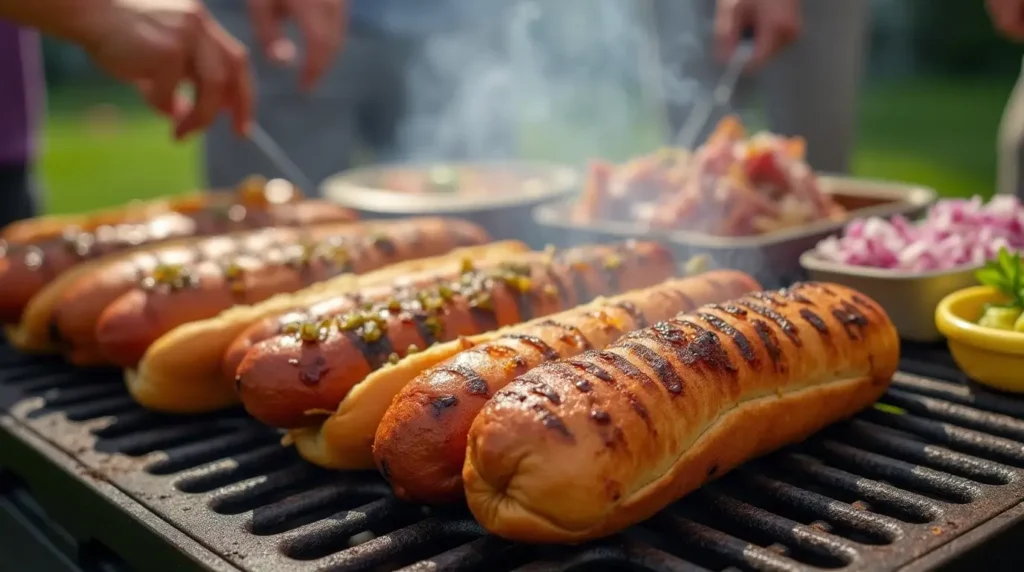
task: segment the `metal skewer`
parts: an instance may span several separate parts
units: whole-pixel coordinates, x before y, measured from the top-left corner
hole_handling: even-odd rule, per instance
[[[754,48],[753,42],[749,40],[743,40],[739,44],[730,58],[714,89],[709,97],[702,98],[690,114],[682,127],[673,140],[674,145],[691,150],[696,147],[700,134],[706,126],[716,108],[730,104],[742,72],[749,62],[753,54]]]
[[[252,123],[250,130],[249,137],[252,142],[264,155],[273,166],[295,185],[308,194],[315,194],[317,191],[312,182],[290,158],[280,145],[257,123]]]

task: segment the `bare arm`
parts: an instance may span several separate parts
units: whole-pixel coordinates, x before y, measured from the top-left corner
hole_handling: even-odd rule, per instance
[[[97,19],[102,19],[105,13],[110,11],[113,0],[0,0],[0,18],[14,22],[27,27],[35,28],[45,33],[79,44],[87,42],[90,35],[89,29]]]
[[[138,88],[150,105],[171,119],[174,124],[174,134],[178,139],[207,127],[222,110],[230,113],[237,133],[245,133],[251,120],[253,96],[246,49],[215,21],[199,0],[0,0],[0,17],[81,45],[99,66],[115,77]],[[177,97],[177,89],[184,82],[195,88],[195,103]]]

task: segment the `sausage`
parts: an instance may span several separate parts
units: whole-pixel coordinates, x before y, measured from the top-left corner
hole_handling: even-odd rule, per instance
[[[464,495],[461,477],[470,425],[489,398],[519,375],[545,362],[577,355],[587,349],[602,349],[626,333],[711,302],[722,301],[762,289],[752,277],[737,271],[715,271],[692,278],[671,280],[650,288],[629,293],[514,328],[495,340],[474,346],[418,376],[399,393],[381,420],[373,444],[374,461],[400,498],[433,504],[459,501]]]
[[[307,308],[297,309],[256,322],[234,340],[222,359],[222,371],[226,379],[234,380],[242,361],[249,350],[261,341],[285,334],[294,333],[299,324],[306,322],[318,323],[326,319],[338,317],[345,313],[358,309],[367,303],[380,303],[392,298],[408,298],[418,291],[437,287],[459,281],[462,272],[461,268],[448,268],[442,267],[416,274],[390,284],[383,284],[349,293],[318,300]],[[477,262],[464,259],[463,264],[472,264],[473,268],[486,271],[495,270],[500,264],[498,260],[485,260]],[[505,258],[523,262],[543,256],[536,252],[524,252],[515,256]]]
[[[848,287],[823,283],[802,283],[787,289],[746,296],[726,305],[711,305],[627,335],[606,349],[542,365],[522,375],[488,402],[471,426],[463,475],[469,508],[483,527],[501,537],[528,542],[576,542],[608,535],[647,518],[708,481],[757,456],[804,439],[825,426],[866,408],[884,393],[899,363],[899,340],[892,322],[878,304]]]
[[[67,279],[58,280],[58,292],[53,295],[45,289],[37,296],[45,306],[48,297],[56,298],[49,305],[49,310],[38,308],[35,299],[30,304],[22,321],[26,330],[38,330],[41,320],[46,319],[50,341],[63,352],[67,359],[77,365],[96,365],[108,363],[100,353],[96,337],[96,328],[103,311],[121,296],[135,289],[143,279],[152,276],[169,279],[186,267],[205,261],[217,261],[233,255],[263,252],[281,244],[293,243],[301,239],[305,232],[292,228],[273,228],[226,236],[221,236],[154,246],[113,258],[109,257],[87,266],[80,272],[74,270]],[[356,232],[365,225],[345,225],[316,226],[311,231],[316,235]],[[24,324],[30,318],[35,325]]]
[[[136,370],[126,372],[125,379],[132,396],[138,403],[150,409],[171,413],[200,413],[222,409],[239,402],[234,382],[235,372],[226,377],[221,369],[225,352],[232,342],[250,325],[297,308],[307,308],[319,301],[355,292],[368,292],[380,286],[393,284],[398,280],[405,282],[423,274],[429,268],[431,273],[457,272],[466,259],[484,263],[505,259],[529,251],[528,245],[518,241],[500,241],[458,248],[440,255],[403,261],[361,275],[343,274],[295,292],[279,294],[254,305],[236,306],[213,317],[181,325],[163,335],[149,347]]]
[[[353,386],[380,367],[433,344],[483,332],[536,317],[550,314],[608,293],[656,283],[672,275],[675,269],[670,251],[658,243],[648,242],[603,246],[586,246],[552,254],[551,259],[503,266],[496,272],[468,268],[458,283],[371,306],[367,311],[348,314],[323,324],[304,322],[297,333],[279,336],[260,342],[248,352],[238,370],[237,382],[240,397],[250,415],[272,427],[291,428],[318,425],[329,411],[334,410]]]
[[[147,244],[153,244],[175,238],[215,235],[233,231],[272,226],[302,226],[324,222],[345,222],[357,218],[353,211],[320,201],[309,201],[304,203],[273,205],[254,205],[239,203],[214,204],[207,208],[186,214],[168,212],[140,223],[102,226],[90,233],[73,227],[66,229],[62,236],[43,239],[33,243],[0,245],[0,321],[7,323],[17,322],[30,299],[57,276],[80,263]]]
[[[142,286],[124,294],[104,309],[96,325],[96,339],[101,354],[111,363],[127,368],[135,367],[151,343],[178,325],[212,316],[235,305],[256,303],[278,293],[293,292],[311,284],[342,273],[361,273],[401,261],[445,253],[457,247],[487,242],[491,239],[481,227],[465,220],[426,217],[387,222],[328,233],[268,249],[258,254],[248,253],[216,261],[208,260],[189,266],[173,268],[163,274],[154,273],[142,279]],[[360,229],[375,229],[367,234]]]
[[[101,227],[144,222],[167,213],[190,213],[212,206],[222,206],[238,203],[258,206],[296,202],[303,198],[301,190],[287,182],[279,179],[271,183],[261,176],[250,176],[243,180],[231,191],[220,190],[207,192],[195,192],[146,200],[133,200],[124,204],[85,213],[47,215],[11,222],[0,231],[0,244],[27,244],[60,237],[72,229],[82,232],[93,232]]]

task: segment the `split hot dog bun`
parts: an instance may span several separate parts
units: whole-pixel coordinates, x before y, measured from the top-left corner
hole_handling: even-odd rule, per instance
[[[158,244],[169,240],[190,237],[216,235],[236,231],[274,226],[301,227],[314,224],[347,222],[357,219],[353,211],[320,201],[310,201],[301,203],[277,204],[240,204],[215,205],[189,214],[169,212],[142,222],[99,227],[91,233],[68,227],[62,235],[22,244],[13,244],[0,248],[0,323],[14,323],[18,321],[24,308],[36,294],[64,272],[82,263],[149,244]]]
[[[543,343],[541,339],[531,337],[535,326],[541,327],[562,317],[564,313],[538,315],[534,320],[436,345],[407,357],[372,373],[352,388],[338,406],[335,412],[321,425],[292,430],[287,438],[294,443],[303,457],[320,466],[337,469],[366,469],[374,466],[372,451],[374,436],[380,423],[393,399],[408,383],[433,367],[445,362],[462,351],[503,337],[510,341],[514,337],[524,344]],[[598,312],[610,302],[599,297],[603,301],[584,306],[575,306],[582,311]],[[505,373],[511,376],[527,363],[512,357],[512,363],[503,363],[510,368]],[[496,355],[505,353],[501,347],[493,350]]]
[[[279,293],[294,292],[317,282],[345,273],[360,274],[398,262],[446,253],[457,247],[487,243],[491,237],[480,227],[466,220],[432,217],[424,217],[380,222],[323,232],[308,228],[308,237],[276,244],[261,252],[243,252],[226,259],[202,261],[192,265],[174,268],[163,277],[152,275],[148,283],[123,294],[104,309],[96,325],[96,339],[100,354],[110,363],[126,368],[135,368],[150,345],[165,333],[182,324],[215,316],[220,312],[236,305],[257,303]]]
[[[58,345],[69,360],[78,365],[93,365],[110,363],[101,353],[97,336],[97,328],[104,311],[120,297],[144,285],[147,280],[168,285],[186,276],[188,270],[202,263],[215,263],[235,257],[279,251],[284,246],[293,245],[305,240],[371,232],[377,227],[371,222],[355,224],[317,225],[308,229],[274,228],[178,242],[135,250],[121,257],[105,257],[93,269],[84,273],[74,273],[75,279],[58,280],[59,294],[52,303],[30,304],[30,309],[37,312],[30,322],[38,330],[45,324],[51,342]],[[37,311],[33,306],[42,306]]]
[[[260,176],[249,176],[231,190],[220,190],[205,192],[192,192],[175,196],[162,197],[148,200],[134,200],[125,204],[84,213],[72,214],[43,215],[10,223],[0,231],[0,243],[21,244],[63,236],[70,229],[90,233],[104,226],[114,226],[129,223],[139,223],[166,213],[190,213],[215,205],[229,205],[233,203],[260,203],[277,204],[300,201],[303,197],[301,190],[286,181],[276,180],[269,185],[267,180]]]
[[[486,530],[513,540],[548,543],[576,542],[608,535],[647,518],[704,483],[754,457],[804,439],[825,426],[864,409],[884,393],[899,362],[899,342],[895,328],[878,303],[844,286],[805,282],[789,289],[748,296],[723,306],[712,305],[627,335],[605,350],[542,365],[515,380],[487,403],[472,425],[463,475],[469,508]]]
[[[465,460],[467,435],[471,424],[489,398],[519,375],[545,362],[574,356],[590,349],[603,349],[626,333],[669,318],[704,304],[726,300],[762,289],[752,277],[737,271],[714,271],[695,277],[671,280],[653,287],[635,291],[503,330],[493,340],[478,344],[424,372],[404,387],[392,403],[377,428],[373,449],[376,464],[400,498],[433,504],[457,501],[463,497],[462,470]],[[352,422],[341,419],[349,434]]]
[[[557,312],[602,295],[659,282],[676,273],[670,250],[655,242],[643,242],[614,245],[589,245],[508,262],[495,268],[467,268],[456,281],[426,290],[412,292],[323,323],[309,323],[299,331],[260,342],[248,352],[237,372],[239,393],[248,413],[265,424],[285,428],[319,426],[339,405],[351,389],[376,370],[430,346]]]
[[[231,193],[224,191],[196,192],[170,197],[165,197],[149,200],[136,200],[117,206],[80,214],[67,214],[45,215],[13,222],[4,227],[0,234],[0,239],[10,244],[24,244],[63,236],[67,230],[72,228],[82,232],[92,233],[101,227],[144,222],[167,213],[187,213],[199,210],[213,202],[224,202],[232,200]],[[236,192],[239,198],[243,195],[251,196],[264,188],[266,181],[258,177],[252,177],[241,183]],[[301,194],[296,192],[292,200],[301,199]]]
[[[345,274],[293,293],[280,294],[255,305],[238,306],[223,312],[215,317],[178,326],[158,339],[147,351],[136,371],[125,371],[129,391],[139,403],[150,409],[173,413],[200,413],[219,409],[238,403],[238,398],[234,386],[234,374],[226,378],[221,369],[224,351],[242,331],[254,323],[351,292],[357,292],[439,269],[461,267],[463,260],[500,260],[529,249],[525,244],[517,241],[506,241],[460,248],[447,254],[402,262],[362,275]]]
[[[63,352],[66,358],[74,364],[84,366],[104,364],[108,361],[100,354],[96,338],[96,327],[102,312],[120,296],[136,288],[150,275],[168,275],[174,269],[204,261],[213,261],[248,252],[262,252],[282,243],[294,243],[304,236],[353,232],[372,223],[315,225],[310,231],[293,228],[271,228],[211,237],[183,239],[142,246],[77,265],[61,274],[35,295],[28,304],[17,327],[9,334],[14,345],[23,351],[35,353]]]

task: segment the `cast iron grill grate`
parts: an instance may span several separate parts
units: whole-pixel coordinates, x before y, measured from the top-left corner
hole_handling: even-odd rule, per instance
[[[485,534],[463,507],[431,509],[398,502],[375,473],[336,474],[314,468],[278,444],[278,435],[234,412],[183,419],[143,411],[129,399],[116,372],[77,370],[54,361],[22,357],[6,346],[0,347],[0,402],[20,424],[76,459],[85,469],[80,478],[99,478],[111,484],[236,567],[245,570],[532,570],[874,570],[899,568],[945,544],[1024,500],[1024,402],[985,391],[963,381],[944,350],[909,348],[901,372],[880,406],[827,429],[807,442],[746,465],[640,525],[609,539],[577,547],[539,547],[514,544]]]

